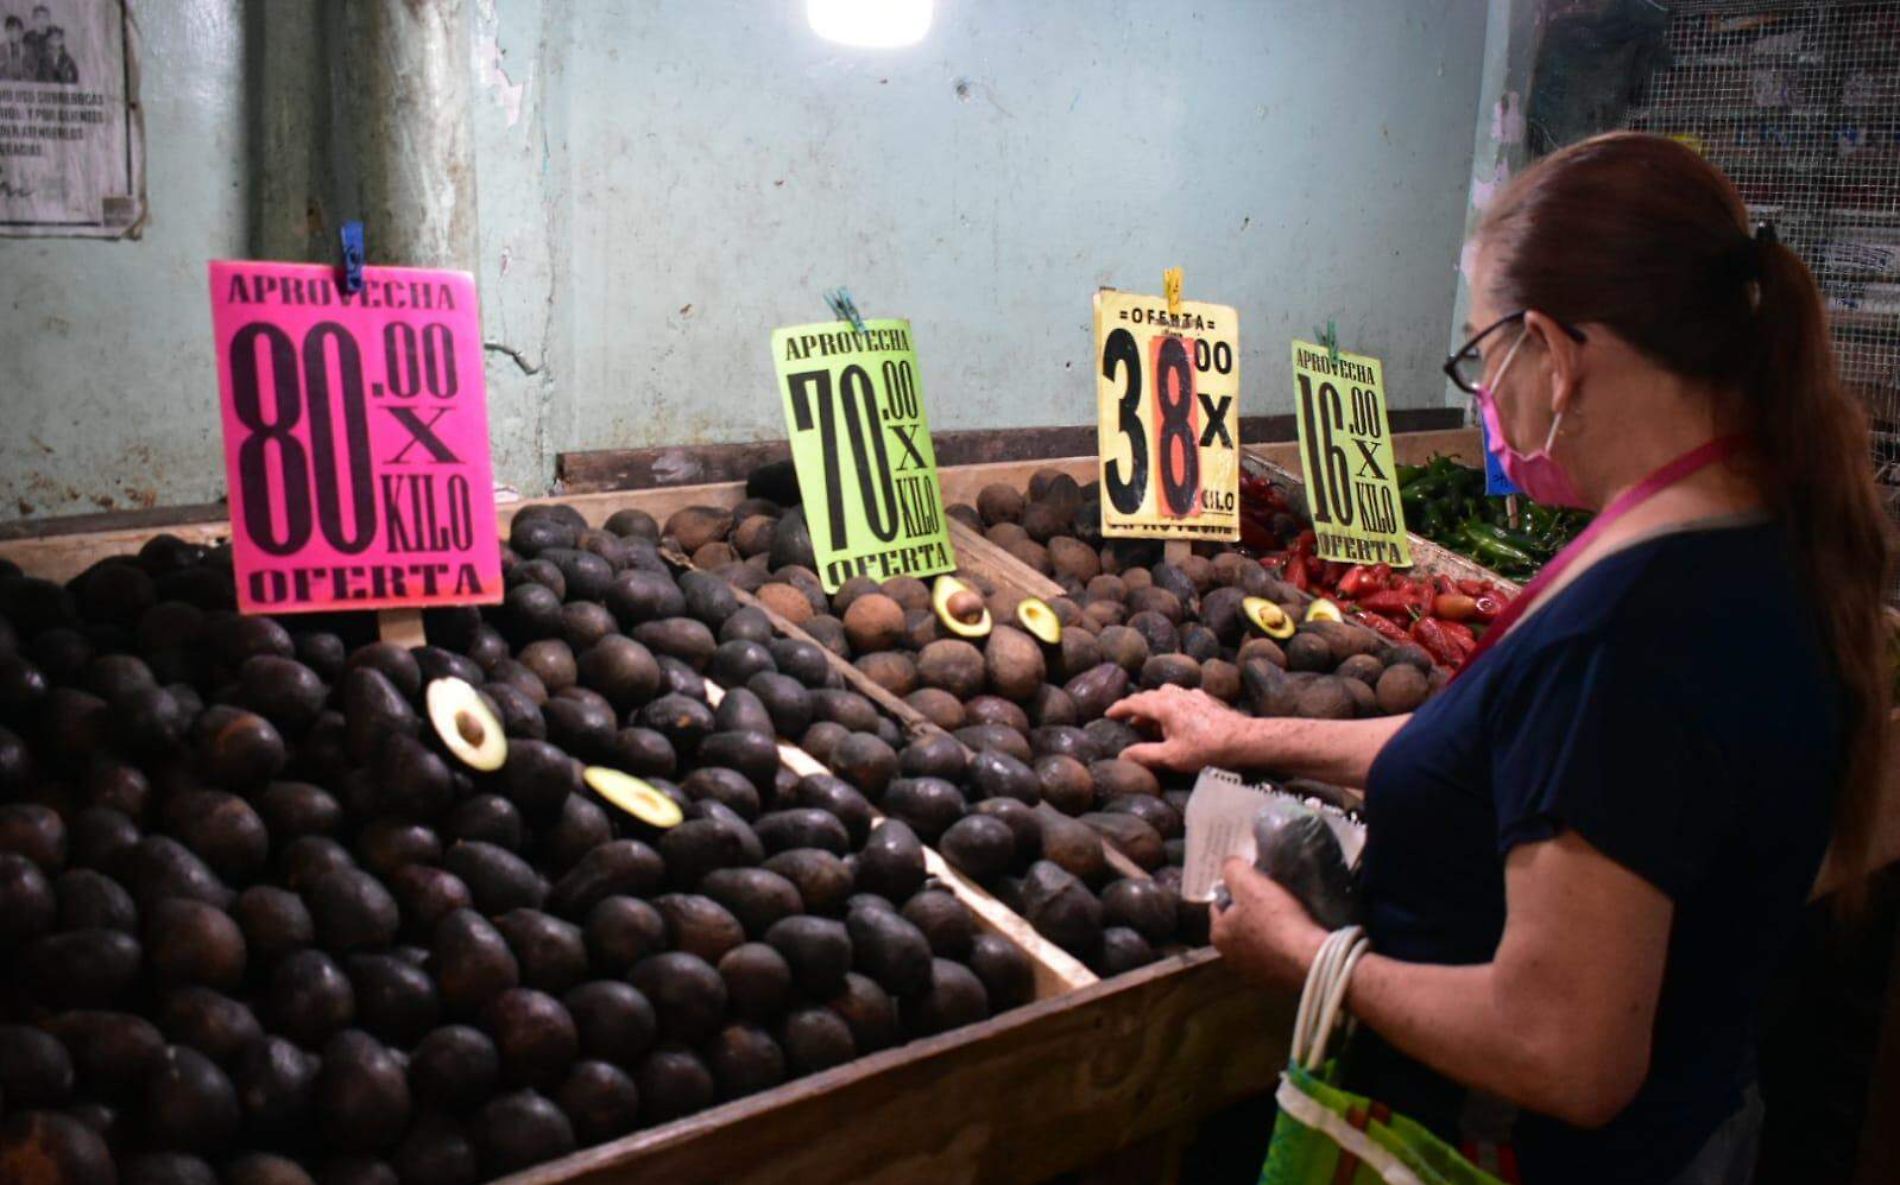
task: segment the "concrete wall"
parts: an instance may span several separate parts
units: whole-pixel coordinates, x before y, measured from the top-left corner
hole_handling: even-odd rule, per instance
[[[150,222],[138,242],[0,238],[0,515],[7,518],[213,500],[223,488],[205,261],[242,255],[247,235],[242,0],[167,0],[139,13]]]
[[[818,41],[795,0],[474,0],[481,266],[497,476],[527,493],[544,492],[560,450],[783,437],[766,339],[774,325],[826,319],[820,290],[845,283],[868,313],[914,320],[933,427],[970,428],[1086,422],[1094,416],[1089,294],[1101,284],[1156,292],[1164,266],[1185,266],[1187,294],[1241,308],[1244,414],[1289,411],[1287,340],[1335,317],[1343,346],[1383,357],[1394,406],[1435,406],[1465,212],[1486,16],[1478,0],[1238,0],[1188,7],[1101,0],[939,0],[937,25],[922,46],[895,52],[853,51]],[[0,397],[30,432],[0,431],[0,514],[80,512],[101,495],[207,502],[221,493],[202,259],[241,249],[244,123],[232,0],[177,0],[144,13],[152,226],[142,244],[0,244],[11,314],[0,328]],[[85,337],[60,344],[51,321]]]

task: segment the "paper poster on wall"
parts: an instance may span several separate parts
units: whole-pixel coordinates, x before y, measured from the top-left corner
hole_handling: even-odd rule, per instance
[[[117,238],[135,234],[144,219],[143,132],[135,91],[136,53],[123,0],[0,0],[0,235],[20,237],[55,236]]]

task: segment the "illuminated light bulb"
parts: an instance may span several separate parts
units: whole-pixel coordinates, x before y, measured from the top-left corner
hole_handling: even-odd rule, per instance
[[[928,31],[932,20],[933,0],[807,0],[808,21],[814,32],[828,40],[855,47],[881,49],[906,47],[920,42]]]

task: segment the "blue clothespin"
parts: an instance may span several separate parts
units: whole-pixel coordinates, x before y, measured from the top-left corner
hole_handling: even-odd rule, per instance
[[[1340,351],[1338,346],[1335,320],[1328,318],[1324,334],[1315,326],[1314,333],[1316,341],[1327,348],[1329,360],[1333,365],[1338,363]]]
[[[823,294],[828,307],[835,317],[851,324],[855,332],[862,334],[866,331],[864,322],[847,289],[840,287]]]
[[[343,276],[343,291],[354,295],[362,290],[364,281],[363,274],[366,256],[363,223],[352,220],[344,223],[340,229],[341,257]]]

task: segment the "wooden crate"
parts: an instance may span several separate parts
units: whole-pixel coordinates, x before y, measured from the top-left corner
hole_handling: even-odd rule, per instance
[[[819,1180],[891,1183],[961,1181],[1029,1185],[1088,1167],[1271,1086],[1284,1061],[1294,999],[1250,989],[1223,968],[1212,949],[1173,952],[1149,966],[1104,982],[927,847],[928,870],[971,908],[979,925],[1023,949],[1036,973],[1036,1001],[981,1023],[853,1061],[845,1066],[526,1170],[509,1179],[520,1183],[666,1181],[728,1185]],[[36,576],[65,581],[105,556],[135,552],[156,530],[129,528],[0,540],[0,555]],[[642,509],[660,519],[691,504],[730,507],[745,497],[742,482],[581,495],[560,499],[597,524],[623,507]],[[1061,589],[956,523],[963,573],[1024,594],[1053,595]],[[973,493],[990,479],[1022,483],[1037,465],[998,464],[945,475],[948,488]],[[210,544],[229,536],[226,522],[168,523],[162,531]],[[878,705],[909,728],[930,727],[908,706],[869,683]],[[801,748],[781,743],[781,761],[801,776],[824,768]],[[1123,875],[1149,875],[1109,848],[1111,861]],[[498,508],[504,529],[525,501]],[[767,611],[783,633],[798,637],[803,632]],[[837,660],[839,671],[868,685],[851,664]]]
[[[676,1184],[788,1185],[813,1181],[868,1182],[884,1185],[966,1182],[1030,1185],[1113,1158],[1133,1163],[1154,1138],[1270,1088],[1284,1062],[1294,1000],[1288,993],[1263,992],[1239,981],[1210,949],[1175,954],[1140,970],[1100,982],[977,887],[959,878],[932,852],[932,869],[975,909],[982,924],[1026,949],[1037,967],[1038,1001],[985,1022],[897,1048],[516,1174],[514,1185],[585,1185],[662,1180]],[[66,580],[105,555],[135,551],[155,530],[125,529],[0,541],[0,555],[37,575]],[[733,506],[745,496],[740,482],[587,494],[562,498],[596,524],[620,508],[640,508],[660,519],[688,505]],[[960,571],[1026,594],[1053,596],[1059,587],[953,520]],[[983,485],[999,481],[1021,486],[1037,468],[1056,468],[1086,482],[1097,477],[1096,457],[949,467],[941,472],[945,503],[973,500]],[[1436,452],[1465,456],[1475,433],[1431,433],[1394,437],[1401,461],[1421,462]],[[1900,780],[1887,789],[1868,872],[1900,857]],[[1297,450],[1289,446],[1248,446],[1248,459],[1280,466],[1297,482]],[[207,543],[229,533],[220,521],[167,525],[164,531]],[[1415,537],[1423,561],[1477,566]],[[875,701],[911,728],[922,726],[894,696]],[[1815,892],[1825,892],[1851,874],[1830,864]],[[781,754],[795,770],[814,759],[790,745]],[[1118,1180],[1163,1180],[1165,1168],[1121,1175]],[[1891,731],[1896,771],[1900,771],[1900,712]],[[525,502],[500,507],[504,525]]]

